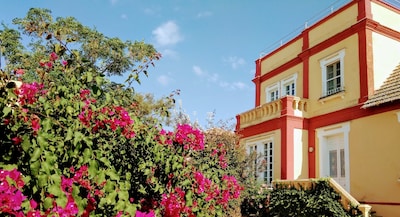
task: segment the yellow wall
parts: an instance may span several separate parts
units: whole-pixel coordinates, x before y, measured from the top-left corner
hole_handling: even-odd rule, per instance
[[[301,38],[294,41],[294,42],[287,46],[283,48],[271,56],[261,62],[261,75],[263,75],[289,61],[296,57],[302,50],[302,40]]]
[[[350,155],[350,166],[351,194],[357,199],[361,201],[394,202],[400,203],[400,127],[395,110],[385,113],[351,121],[349,153]],[[395,216],[393,212],[392,215],[385,215],[385,209],[389,206],[380,206],[378,214],[384,216]],[[397,207],[397,214],[400,214],[400,207]]]
[[[309,33],[309,43],[310,47],[312,47],[319,43],[320,43],[330,37],[348,28],[357,22],[357,17],[358,11],[357,4],[354,4],[354,5],[345,10],[334,17],[328,20],[315,28],[311,29]]]
[[[308,113],[311,117],[335,111],[341,109],[357,105],[360,93],[359,90],[360,86],[359,81],[359,69],[358,46],[358,35],[354,35],[318,53],[310,57],[309,67],[309,108]],[[319,61],[333,54],[345,48],[344,65],[344,82],[345,92],[343,97],[338,97],[329,99],[329,97],[324,100],[319,100],[323,94],[322,87],[322,76],[320,62]],[[335,96],[339,96],[337,93]]]

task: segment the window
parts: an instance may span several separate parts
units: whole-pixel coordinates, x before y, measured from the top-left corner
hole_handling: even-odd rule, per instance
[[[322,97],[326,97],[340,92],[344,91],[344,58],[345,52],[346,51],[342,50],[320,61],[321,68],[322,72],[322,90],[323,92]]]
[[[252,159],[251,168],[251,176],[253,176],[256,180],[258,176],[258,171],[257,166],[258,168],[258,162],[257,162],[258,160],[257,145],[252,145],[254,146],[250,146],[250,156],[255,159]]]
[[[271,102],[276,100],[279,99],[279,83],[276,83],[276,84],[269,86],[266,90],[267,98],[267,102]]]
[[[264,144],[264,158],[266,165],[265,164],[264,177],[264,182],[270,185],[273,179],[273,143],[274,142],[270,141]]]
[[[274,84],[266,88],[266,103],[271,102],[288,95],[295,96],[296,94],[296,87],[297,73],[293,75]]]
[[[266,184],[270,184],[273,180],[273,158],[274,160],[273,153],[274,155],[273,148],[273,139],[266,139],[268,140],[259,141],[248,146],[248,152],[252,158],[251,163],[249,167],[249,172],[250,176],[260,181],[264,181]]]
[[[281,81],[282,97],[289,95],[291,96],[295,96],[296,94],[296,87],[297,73]]]

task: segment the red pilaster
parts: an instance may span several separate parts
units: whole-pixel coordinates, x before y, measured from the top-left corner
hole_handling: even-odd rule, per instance
[[[257,59],[256,62],[256,67],[255,78],[252,80],[255,84],[255,107],[260,106],[260,100],[261,82],[261,59]]]
[[[371,4],[371,0],[358,0],[358,13],[357,20],[359,21],[365,18],[372,19]]]

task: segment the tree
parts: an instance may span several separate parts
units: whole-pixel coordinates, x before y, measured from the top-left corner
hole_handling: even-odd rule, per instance
[[[5,187],[0,189],[0,201],[5,201],[6,205],[0,207],[0,215],[32,216],[36,215],[83,216],[131,216],[137,213],[157,213],[166,216],[220,216],[240,195],[242,188],[234,176],[219,163],[225,159],[211,157],[209,162],[192,161],[206,154],[203,132],[187,124],[178,124],[173,131],[164,131],[162,123],[174,101],[173,95],[158,101],[146,96],[136,94],[132,86],[133,81],[139,81],[140,72],[146,74],[148,69],[160,56],[151,45],[140,42],[123,42],[115,38],[108,38],[94,30],[83,26],[73,18],[58,18],[54,21],[48,9],[31,9],[25,18],[13,20],[20,30],[32,38],[29,51],[18,46],[4,48],[8,63],[4,71],[0,70],[0,171],[0,185]],[[106,74],[120,74],[129,71],[126,84],[111,83]],[[14,30],[6,29],[0,35],[1,39],[8,33],[18,36]],[[213,168],[204,168],[206,164],[211,164]]]

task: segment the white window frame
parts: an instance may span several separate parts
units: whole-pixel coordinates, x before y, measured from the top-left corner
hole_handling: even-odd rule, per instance
[[[344,91],[344,63],[345,49],[342,49],[334,54],[327,57],[321,60],[320,59],[320,64],[322,75],[322,97],[326,97]],[[340,87],[336,88],[332,90],[328,90],[327,83],[327,67],[335,63],[340,61]]]
[[[271,85],[267,87],[265,91],[266,93],[266,102],[268,103],[289,95],[293,95],[294,96],[296,95],[297,81],[298,73],[294,73],[294,74],[286,78]],[[293,83],[293,89],[294,90],[290,91],[294,93],[288,94],[286,92],[286,86],[288,85],[292,85]],[[271,97],[271,93],[273,93],[275,94],[274,98]]]
[[[280,93],[279,88],[280,90],[279,82],[276,83],[266,88],[266,90],[267,102],[271,102],[276,100],[280,98]],[[271,98],[271,93],[275,93],[275,98]]]
[[[284,79],[280,82],[281,84],[281,96],[283,97],[288,95],[292,96],[296,96],[296,92],[297,84],[296,86],[297,77],[297,73],[296,73],[291,76],[285,79]],[[293,93],[287,94],[286,90],[286,86],[291,86],[293,85],[291,91]]]
[[[274,142],[273,138],[268,138],[266,139],[260,140],[256,142],[253,142],[247,145],[247,148],[248,154],[252,154],[255,150],[256,152],[256,159],[252,162],[250,167],[251,171],[250,175],[260,181],[262,181],[267,184],[271,184],[272,181],[274,176]],[[265,167],[260,170],[260,166],[264,166],[265,163]],[[266,145],[270,146],[265,150]],[[273,155],[268,155],[271,154]]]
[[[266,165],[263,176],[264,182],[264,183],[269,184],[273,181],[274,167],[274,143],[272,139],[269,139],[263,143],[264,145],[263,149],[264,153],[263,157],[266,162]]]

